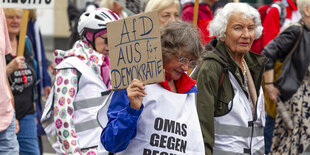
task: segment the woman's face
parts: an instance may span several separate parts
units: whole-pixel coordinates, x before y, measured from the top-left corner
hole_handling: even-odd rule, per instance
[[[167,81],[174,80],[178,80],[185,71],[188,71],[189,67],[190,68],[195,66],[190,66],[190,62],[192,61],[193,62],[195,61],[196,63],[196,58],[195,58],[192,56],[186,56],[181,54],[179,57],[175,56],[172,56],[168,61],[163,64],[163,66],[165,70],[165,77]],[[184,60],[185,58],[185,62]]]
[[[103,34],[95,38],[95,42],[96,50],[97,52],[103,54],[104,56],[108,56],[109,55],[108,42],[107,37],[107,33],[106,33],[104,34]]]
[[[12,14],[10,15],[6,15],[6,20],[9,34],[12,35],[18,35],[18,34],[20,30],[22,18],[22,15],[20,14]]]
[[[221,41],[225,42],[225,43],[232,53],[244,53],[250,50],[251,47],[254,40],[255,34],[255,24],[254,19],[246,18],[239,18],[245,16],[240,12],[233,12],[230,17],[228,23],[225,33],[226,37],[221,39]]]
[[[160,26],[163,26],[172,21],[175,21],[179,19],[179,15],[178,6],[175,4],[172,5],[163,10],[159,12],[159,21]]]

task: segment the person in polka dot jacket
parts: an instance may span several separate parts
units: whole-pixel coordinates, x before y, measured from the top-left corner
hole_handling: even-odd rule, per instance
[[[53,111],[54,121],[56,128],[55,142],[58,148],[54,148],[56,151],[60,149],[61,154],[85,154],[90,155],[98,154],[97,150],[101,132],[102,130],[98,124],[96,118],[97,111],[99,110],[102,93],[110,89],[109,66],[107,34],[106,24],[119,19],[115,13],[107,9],[100,8],[92,11],[83,13],[80,18],[78,25],[78,30],[79,34],[82,39],[76,42],[73,46],[73,48],[67,51],[58,50],[54,51],[56,67],[56,78],[54,86]],[[95,18],[99,16],[101,18]],[[97,141],[93,139],[99,139]]]

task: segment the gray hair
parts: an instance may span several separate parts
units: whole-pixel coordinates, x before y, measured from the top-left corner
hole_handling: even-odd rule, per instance
[[[214,18],[210,23],[209,27],[208,27],[210,34],[210,36],[216,36],[217,39],[224,38],[229,19],[233,11],[234,12],[240,12],[243,14],[242,18],[247,18],[254,19],[255,25],[255,39],[258,39],[262,34],[263,27],[262,26],[259,12],[254,8],[248,4],[246,3],[229,3],[224,6],[224,8],[218,9]]]
[[[172,56],[176,56],[181,53],[180,52],[193,56],[197,58],[199,57],[203,49],[200,38],[197,32],[197,28],[196,30],[190,23],[178,20],[178,21],[169,22],[167,25],[161,28],[161,41],[163,56],[164,62],[165,62],[169,61],[170,57]]]
[[[146,12],[157,10],[159,11],[157,12],[160,12],[165,9],[174,4],[176,4],[178,7],[178,11],[180,11],[180,5],[178,0],[149,0],[149,1],[146,6],[145,11]]]
[[[305,17],[305,12],[303,11],[303,7],[306,7],[304,6],[309,7],[310,7],[310,1],[308,0],[297,0],[297,4],[298,10],[302,16],[303,17]]]

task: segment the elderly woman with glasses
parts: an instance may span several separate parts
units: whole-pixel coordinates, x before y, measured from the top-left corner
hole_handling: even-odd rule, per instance
[[[109,119],[107,126],[104,129],[101,136],[101,141],[104,147],[110,152],[129,155],[144,154],[204,154],[203,140],[196,110],[195,94],[198,92],[195,86],[196,82],[185,73],[189,67],[196,65],[196,61],[203,49],[196,31],[190,24],[182,21],[175,21],[169,23],[161,29],[161,41],[163,57],[163,67],[165,70],[165,81],[161,83],[145,85],[139,80],[133,80],[127,89],[114,92],[107,114]]]
[[[217,14],[211,23],[209,28],[210,34],[216,36],[206,47],[206,51],[203,55],[201,64],[192,77],[197,80],[197,86],[199,93],[197,99],[197,108],[205,145],[206,154],[210,155],[237,154],[264,154],[264,144],[263,129],[265,121],[264,104],[263,95],[261,87],[261,83],[265,60],[264,56],[258,55],[249,51],[254,40],[260,37],[262,33],[262,28],[259,14],[257,10],[245,3],[228,3],[223,9],[219,9]]]

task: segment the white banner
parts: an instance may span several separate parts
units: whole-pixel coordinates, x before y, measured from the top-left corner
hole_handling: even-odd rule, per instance
[[[54,8],[54,4],[55,0],[0,0],[0,6],[3,8],[15,8],[28,9],[32,9],[45,8],[43,9],[50,8]]]

